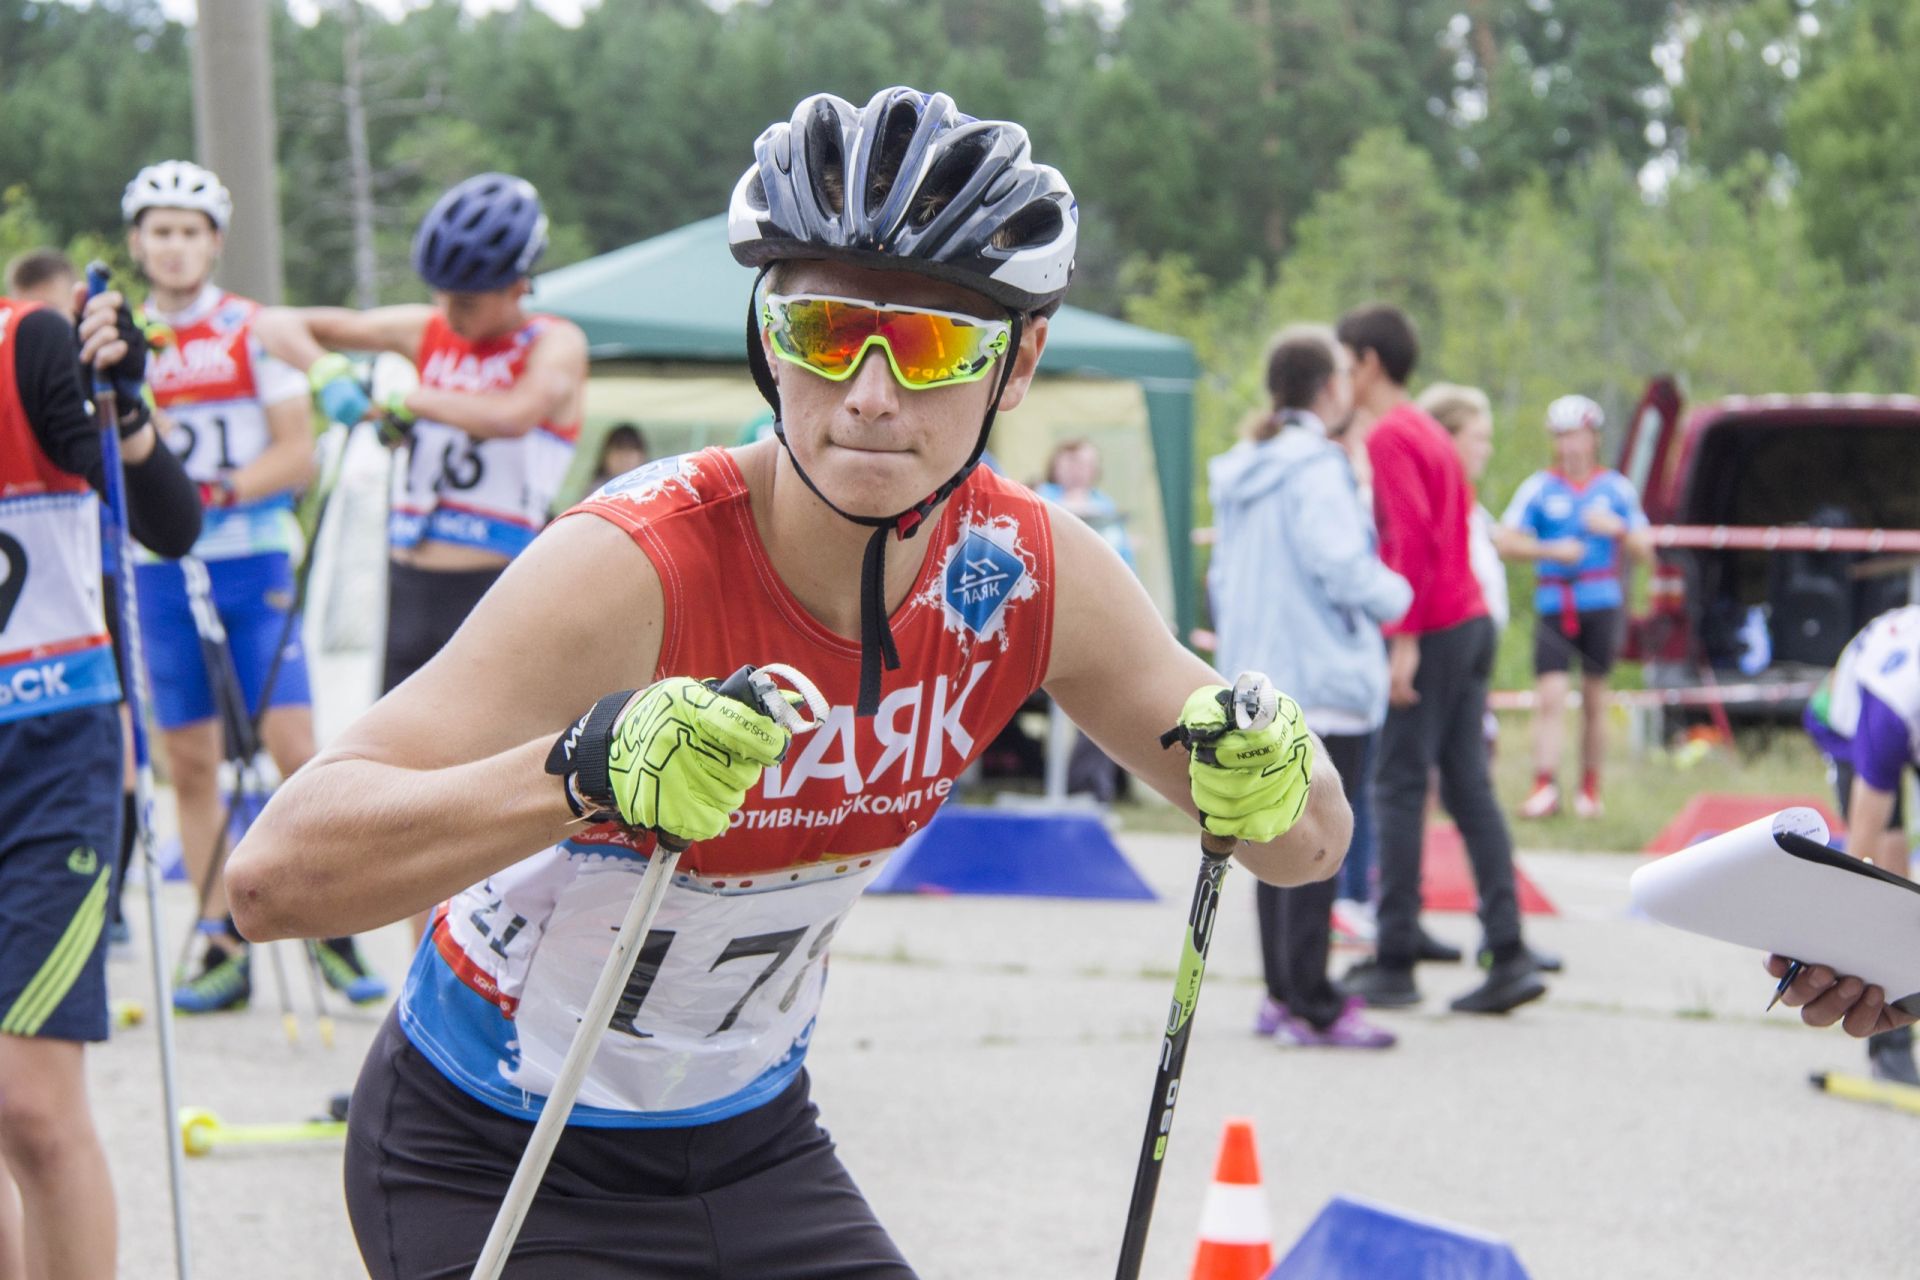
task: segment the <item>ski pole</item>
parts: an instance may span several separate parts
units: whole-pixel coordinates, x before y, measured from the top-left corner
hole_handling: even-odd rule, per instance
[[[619,998],[631,978],[641,945],[658,911],[686,843],[661,833],[568,1050],[473,1270],[470,1280],[499,1280]],[[792,668],[773,663],[758,669],[742,667],[719,686],[718,692],[760,710],[798,734],[815,728],[826,706],[816,687]],[[811,710],[808,721],[800,721],[772,681],[773,674],[785,677],[802,695]]]
[[[1217,912],[1221,887],[1237,838],[1204,831],[1201,837],[1202,856],[1168,1020],[1162,1042],[1144,1140],[1140,1151],[1116,1277],[1120,1280],[1138,1280],[1152,1214],[1180,1088],[1184,1063]],[[1277,693],[1266,677],[1249,672],[1239,677],[1231,691],[1223,694],[1233,728],[1256,731],[1270,725],[1277,711]],[[1189,745],[1195,752],[1210,752],[1212,736],[1189,735]]]
[[[136,592],[132,583],[132,557],[115,392],[98,369],[93,372],[94,399],[101,428],[103,477],[125,642],[120,649],[121,676],[130,715],[135,764],[137,839],[147,880],[148,932],[163,1088],[165,1144],[168,1155],[176,1273],[178,1280],[189,1280],[191,1267],[184,1187],[184,1156],[174,1130],[179,1108],[170,975],[163,956],[163,926],[160,898],[162,877],[152,832],[153,781],[144,714],[148,701],[141,651]],[[87,295],[92,298],[107,289],[109,268],[98,260],[87,267]]]

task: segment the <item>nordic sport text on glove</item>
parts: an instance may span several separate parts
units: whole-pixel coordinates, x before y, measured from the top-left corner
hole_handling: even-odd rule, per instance
[[[1272,722],[1261,728],[1236,728],[1230,709],[1232,691],[1223,685],[1207,685],[1195,691],[1184,704],[1175,734],[1191,748],[1189,771],[1191,796],[1203,816],[1207,832],[1262,843],[1282,836],[1300,819],[1307,805],[1313,765],[1312,740],[1297,702],[1280,693]]]
[[[546,771],[562,777],[575,814],[591,821],[618,821],[682,843],[714,838],[723,833],[763,769],[780,761],[790,738],[788,730],[756,708],[720,692],[718,682],[671,676],[638,692],[624,691],[603,697],[552,747]]]

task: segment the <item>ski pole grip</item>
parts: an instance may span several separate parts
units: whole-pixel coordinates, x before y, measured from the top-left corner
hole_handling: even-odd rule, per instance
[[[87,265],[85,273],[88,299],[92,299],[107,289],[110,278],[110,268],[105,262],[97,259]]]

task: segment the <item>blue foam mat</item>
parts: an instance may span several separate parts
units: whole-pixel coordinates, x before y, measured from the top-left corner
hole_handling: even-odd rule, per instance
[[[1528,1274],[1507,1242],[1479,1231],[1409,1214],[1362,1200],[1338,1195],[1327,1204],[1302,1237],[1269,1274],[1267,1280],[1485,1280],[1528,1280]]]
[[[898,851],[869,888],[869,892],[1032,896],[1080,899],[1154,900],[1156,896],[1127,860],[1098,816],[1087,812],[1026,813],[948,804]]]

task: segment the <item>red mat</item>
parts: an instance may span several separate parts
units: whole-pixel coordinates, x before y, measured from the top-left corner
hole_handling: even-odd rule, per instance
[[[1422,873],[1422,899],[1424,908],[1431,911],[1472,913],[1477,910],[1478,898],[1470,866],[1460,834],[1454,824],[1437,822],[1428,827],[1423,850]],[[1527,875],[1516,856],[1514,870],[1519,905],[1523,914],[1556,916],[1558,911]]]
[[[1719,833],[1736,828],[1789,807],[1804,806],[1818,811],[1836,837],[1844,832],[1844,824],[1822,799],[1802,795],[1780,794],[1749,794],[1710,792],[1694,796],[1645,847],[1644,853],[1663,855],[1681,850]]]

